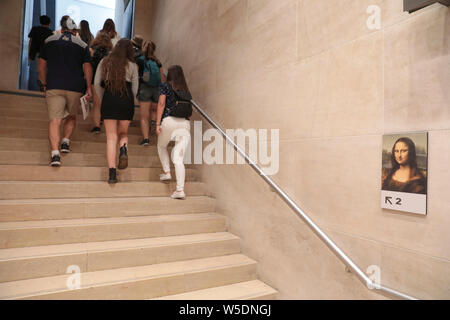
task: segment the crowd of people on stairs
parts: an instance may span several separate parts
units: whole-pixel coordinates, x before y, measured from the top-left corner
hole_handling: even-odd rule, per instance
[[[157,148],[163,171],[160,177],[161,182],[171,180],[169,152],[167,148],[170,141],[175,141],[172,156],[176,178],[176,189],[170,197],[177,199],[185,199],[184,185],[185,179],[184,155],[190,139],[191,96],[182,67],[178,65],[170,66],[165,75],[162,64],[155,54],[156,46],[152,41],[145,41],[142,37],[137,35],[132,39],[121,38],[115,29],[114,21],[110,19],[106,20],[102,29],[93,37],[87,21],[80,21],[80,28],[70,16],[63,16],[60,21],[61,29],[53,32],[50,28],[50,18],[42,15],[40,19],[41,26],[33,27],[29,34],[30,84],[30,90],[38,89],[44,92],[49,116],[50,166],[61,167],[61,153],[69,153],[71,149],[71,137],[75,129],[82,98],[93,102],[92,118],[94,126],[91,131],[94,135],[101,133],[104,124],[106,135],[106,155],[109,172],[108,184],[118,183],[117,169],[122,170],[128,168],[128,128],[133,120],[136,106],[140,107],[140,117],[139,121],[143,138],[140,145],[144,147],[150,145],[150,135],[158,135]],[[61,139],[61,124],[63,135]]]

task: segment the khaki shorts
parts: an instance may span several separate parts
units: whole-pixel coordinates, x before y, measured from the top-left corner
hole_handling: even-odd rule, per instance
[[[46,101],[50,120],[57,119],[63,119],[70,115],[76,115],[81,105],[80,98],[84,95],[81,93],[72,91],[62,90],[48,90],[46,93]]]

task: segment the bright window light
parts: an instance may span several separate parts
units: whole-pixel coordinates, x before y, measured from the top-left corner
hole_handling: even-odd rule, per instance
[[[78,1],[83,2],[100,6],[111,9],[115,9],[116,4],[116,0],[80,0]]]

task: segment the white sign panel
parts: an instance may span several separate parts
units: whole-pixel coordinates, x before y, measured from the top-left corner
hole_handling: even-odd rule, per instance
[[[420,133],[391,134],[383,136],[382,165],[382,178],[381,207],[388,209],[427,215],[427,188],[428,170],[427,166],[428,154],[428,133]]]
[[[404,193],[402,192],[386,191],[382,190],[381,195],[381,207],[387,209],[402,211],[420,214],[426,215],[427,211],[427,196],[423,194]]]

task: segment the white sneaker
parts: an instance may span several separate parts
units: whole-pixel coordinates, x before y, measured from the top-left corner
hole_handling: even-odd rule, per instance
[[[186,197],[185,193],[183,192],[185,191],[175,191],[171,196],[172,199],[179,199],[184,200]]]
[[[160,181],[167,181],[171,180],[171,176],[170,172],[166,174],[167,173],[164,173],[159,175]]]

